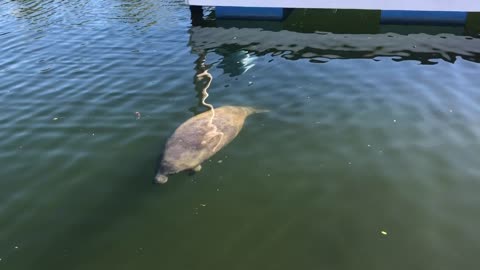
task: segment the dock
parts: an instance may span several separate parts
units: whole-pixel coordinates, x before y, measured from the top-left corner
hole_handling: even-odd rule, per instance
[[[271,20],[282,20],[287,17],[290,9],[333,9],[366,10],[377,10],[381,11],[381,20],[385,23],[404,23],[463,24],[465,23],[469,13],[480,12],[480,1],[468,0],[336,0],[264,0],[260,1],[256,0],[186,0],[186,3],[192,7],[205,7],[203,6],[215,7],[216,15],[217,19]]]

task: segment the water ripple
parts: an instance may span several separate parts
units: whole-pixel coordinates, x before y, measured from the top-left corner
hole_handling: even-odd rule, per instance
[[[430,60],[441,59],[450,62],[454,62],[458,56],[471,61],[478,62],[480,51],[480,39],[467,38],[450,34],[431,35],[427,34],[416,34],[402,35],[393,33],[371,34],[345,34],[323,33],[294,33],[283,30],[278,32],[247,28],[227,28],[195,27],[192,30],[191,43],[195,50],[217,50],[222,47],[234,46],[261,55],[272,52],[281,53],[282,57],[293,60],[304,58],[315,60],[346,58],[372,58],[388,56],[398,60],[419,60],[422,64],[435,63]]]
[[[448,34],[365,34],[301,33],[253,28],[190,27],[189,13],[183,1],[94,0],[86,1],[0,1],[0,139],[0,266],[9,269],[56,268],[153,268],[161,261],[165,269],[260,268],[289,269],[293,268],[360,269],[385,268],[452,269],[477,261],[473,251],[480,249],[476,229],[480,224],[476,210],[479,204],[480,174],[478,160],[480,129],[479,38]],[[271,110],[267,113],[250,116],[238,138],[204,164],[201,174],[177,174],[163,187],[151,185],[157,161],[166,139],[180,123],[204,109],[200,104],[200,84],[194,78],[204,60],[214,79],[209,91],[209,101],[215,105],[247,105]],[[442,258],[434,262],[423,260],[429,257]],[[452,245],[460,255],[452,253]]]

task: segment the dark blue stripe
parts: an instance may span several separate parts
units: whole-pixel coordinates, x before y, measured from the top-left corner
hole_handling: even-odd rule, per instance
[[[228,18],[235,19],[233,18],[244,19],[257,19],[276,20],[280,20],[284,18],[284,8],[268,8],[246,7],[222,7],[218,6],[220,7],[216,7],[215,13],[217,18]]]
[[[394,23],[399,24],[407,24],[411,23],[418,24],[437,24],[460,25],[464,25],[466,21],[467,16],[467,12],[455,12],[423,11],[405,11],[383,10],[381,13],[381,23],[390,24]]]

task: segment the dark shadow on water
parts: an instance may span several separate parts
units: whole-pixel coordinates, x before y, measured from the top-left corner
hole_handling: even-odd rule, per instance
[[[194,86],[197,100],[198,100],[196,105],[189,108],[189,111],[193,113],[193,115],[196,115],[206,111],[207,107],[206,109],[202,104],[202,100],[203,96],[202,91],[205,84],[204,80],[199,80],[197,77],[198,74],[200,74],[211,67],[211,65],[207,65],[206,62],[206,54],[201,52],[200,52],[197,59],[195,60],[194,65],[194,75],[192,79],[192,82]]]

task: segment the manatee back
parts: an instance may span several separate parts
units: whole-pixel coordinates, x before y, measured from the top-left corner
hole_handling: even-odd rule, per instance
[[[170,174],[196,167],[209,158],[234,139],[242,129],[245,119],[248,114],[241,107],[227,106],[215,109],[215,116],[212,120],[212,112],[208,111],[191,118],[178,127],[168,141],[166,147],[160,170],[166,174]]]

